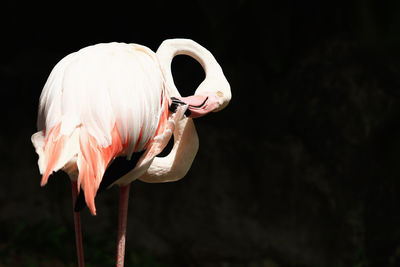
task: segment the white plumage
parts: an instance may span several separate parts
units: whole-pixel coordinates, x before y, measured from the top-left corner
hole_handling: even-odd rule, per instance
[[[93,202],[87,198],[94,198],[105,170],[115,156],[125,156],[129,159],[133,152],[142,151],[152,144],[157,129],[163,130],[167,117],[169,99],[160,65],[154,52],[145,47],[134,44],[116,43],[108,43],[89,46],[67,56],[54,67],[45,85],[40,98],[38,121],[38,128],[39,132],[33,135],[32,141],[39,155],[39,168],[43,175],[42,186],[46,183],[51,172],[56,171],[64,167],[70,174],[75,173],[78,180],[78,185],[82,185],[85,190],[86,201]],[[54,143],[62,137],[61,145],[55,143],[54,149],[49,138],[52,128]],[[116,145],[111,156],[101,150]],[[118,132],[117,141],[113,131],[115,126]],[[95,214],[94,204],[89,206]],[[89,182],[92,193],[88,190]],[[45,153],[47,149],[53,153]],[[107,154],[105,159],[102,154]],[[94,181],[83,181],[86,179]]]
[[[142,46],[122,43],[109,43],[89,46],[67,56],[56,65],[50,75],[45,85],[40,99],[38,127],[39,130],[50,129],[62,121],[61,134],[68,135],[81,125],[93,136],[100,145],[104,147],[111,145],[111,132],[116,122],[122,140],[126,140],[128,135],[133,140],[137,140],[142,128],[142,138],[137,150],[143,150],[144,145],[154,135],[163,107],[154,103],[161,103],[164,80],[157,59],[152,51]],[[127,156],[131,155],[134,149],[135,142],[130,142]]]

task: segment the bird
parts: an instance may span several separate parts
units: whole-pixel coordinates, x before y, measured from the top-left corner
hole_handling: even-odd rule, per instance
[[[198,150],[199,142],[193,119],[225,108],[231,100],[231,88],[219,64],[210,51],[191,39],[176,38],[163,41],[155,53],[144,45],[123,42],[101,43],[85,47],[64,57],[53,68],[43,88],[39,101],[37,127],[38,131],[32,135],[31,140],[38,156],[38,165],[41,176],[41,186],[45,185],[52,174],[60,170],[66,172],[71,180],[73,209],[78,266],[84,266],[84,256],[82,242],[80,212],[86,205],[92,215],[96,215],[95,195],[114,185],[120,186],[116,266],[124,266],[127,215],[130,184],[136,180],[152,183],[170,182],[178,180],[185,176],[190,168]],[[184,97],[181,96],[174,82],[171,70],[172,59],[178,55],[187,55],[199,62],[204,70],[205,78],[192,95]],[[163,157],[156,157],[166,146],[173,137],[173,146],[168,155]]]

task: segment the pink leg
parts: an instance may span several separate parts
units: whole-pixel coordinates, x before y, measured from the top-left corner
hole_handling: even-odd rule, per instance
[[[82,241],[82,235],[80,217],[80,213],[78,212],[73,211],[74,217],[75,233],[76,245],[77,249],[78,265],[80,267],[84,267],[84,255]],[[73,210],[75,205],[75,204],[78,194],[77,182],[76,181],[72,181],[72,190],[73,206]]]
[[[125,248],[126,236],[127,215],[128,209],[128,204],[129,194],[130,184],[123,186],[120,187],[119,213],[118,224],[118,229],[117,260],[116,266],[119,267],[123,267],[124,265]]]

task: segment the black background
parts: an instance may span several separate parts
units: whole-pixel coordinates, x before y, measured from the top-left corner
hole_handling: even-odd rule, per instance
[[[1,11],[1,59],[0,63],[2,103],[0,213],[0,266],[75,266],[75,254],[69,182],[66,176],[60,173],[52,177],[45,188],[40,188],[36,155],[29,139],[36,130],[36,120],[39,95],[53,66],[66,55],[88,45],[114,41],[143,44],[155,51],[163,40],[177,37],[193,39],[210,50],[221,65],[232,89],[232,102],[224,111],[195,120],[200,140],[200,149],[192,168],[185,179],[171,184],[147,184],[136,181],[131,188],[130,213],[128,220],[127,266],[396,266],[400,263],[399,168],[400,131],[399,84],[400,4],[395,1],[263,1],[196,1],[176,2],[151,0],[124,4],[113,1],[92,3],[54,2],[50,5],[37,2],[3,1]],[[96,199],[98,216],[90,216],[87,211],[82,213],[86,261],[94,266],[111,266],[114,259],[118,189],[113,188]],[[177,86],[184,96],[191,94],[204,77],[201,66],[191,59],[179,55],[173,62],[173,72]]]

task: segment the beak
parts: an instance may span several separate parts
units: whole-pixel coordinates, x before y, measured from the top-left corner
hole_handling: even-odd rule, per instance
[[[205,115],[215,110],[220,106],[218,98],[216,94],[212,93],[205,93],[207,94],[188,96],[190,97],[183,97],[177,98],[175,97],[171,97],[172,102],[169,108],[172,112],[176,111],[178,105],[187,105],[188,107],[185,113],[186,116],[192,118],[197,118]]]

